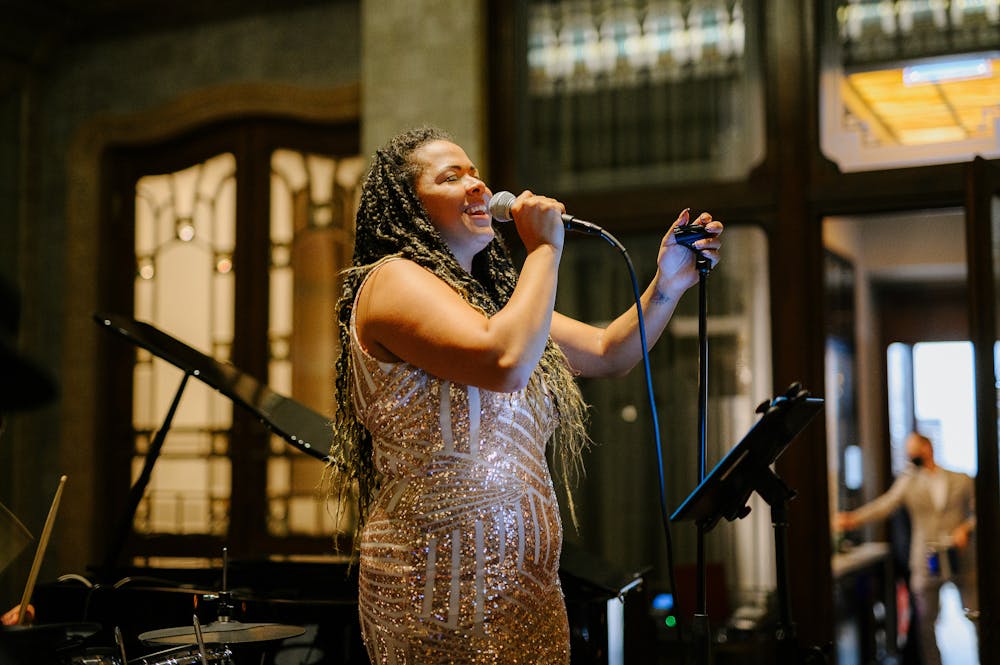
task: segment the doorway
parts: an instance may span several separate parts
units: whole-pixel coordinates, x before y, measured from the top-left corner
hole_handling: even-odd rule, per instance
[[[918,430],[935,440],[935,457],[943,467],[974,476],[976,455],[974,377],[968,315],[969,301],[964,209],[955,208],[825,218],[823,222],[826,342],[827,431],[831,513],[852,510],[881,494],[907,465],[904,442],[910,431]],[[838,654],[839,663],[877,662],[897,654],[905,662],[913,650],[908,598],[898,576],[907,556],[895,519],[845,534],[833,532]],[[973,627],[965,617],[953,587],[946,585],[938,625],[943,662],[947,665],[974,665],[978,662]]]

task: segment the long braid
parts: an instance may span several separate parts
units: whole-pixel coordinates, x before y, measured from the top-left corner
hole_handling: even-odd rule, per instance
[[[462,268],[430,220],[417,195],[414,184],[421,167],[412,158],[415,149],[435,140],[452,140],[446,133],[434,128],[420,128],[401,133],[376,152],[363,184],[358,210],[352,267],[345,272],[341,297],[337,305],[340,350],[336,365],[336,406],[333,441],[330,452],[332,472],[342,500],[356,483],[358,511],[357,535],[366,520],[378,486],[370,433],[358,421],[351,397],[352,356],[350,350],[350,320],[357,290],[374,263],[387,256],[398,256],[411,260],[437,275],[486,316],[492,316],[508,302],[519,276],[500,235],[474,258],[472,274]],[[573,511],[570,487],[582,471],[581,456],[589,441],[586,431],[586,407],[566,359],[560,349],[549,338],[537,368],[529,380],[527,391],[532,404],[540,404],[545,390],[553,397],[560,421],[552,438],[556,474],[565,482]]]

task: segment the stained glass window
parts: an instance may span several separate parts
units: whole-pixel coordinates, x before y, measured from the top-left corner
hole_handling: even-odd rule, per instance
[[[297,400],[323,414],[333,414],[334,366],[339,348],[335,306],[340,288],[338,273],[350,264],[353,241],[353,219],[363,160],[357,157],[336,159],[331,157],[288,150],[277,150],[271,160],[269,382],[272,389]],[[267,473],[268,529],[274,535],[302,534],[319,535],[335,533],[335,516],[341,517],[337,530],[350,532],[353,514],[318,499],[323,464],[291,447],[279,437],[272,437]]]
[[[227,152],[175,173],[145,176],[136,183],[134,315],[207,354],[226,361],[233,339],[235,272],[232,256],[235,245],[235,157]],[[229,432],[232,422],[232,402],[201,382],[192,381],[187,384],[145,494],[135,516],[134,527],[137,533],[224,534],[228,528],[230,483]],[[134,434],[133,481],[139,477],[150,443],[180,384],[183,371],[138,347],[133,372],[133,426]]]
[[[276,392],[292,398],[322,414],[331,414],[338,335],[334,310],[339,293],[339,272],[350,263],[357,190],[363,164],[359,157],[338,158],[289,150],[276,150],[271,160],[268,326],[268,377],[256,377]],[[136,183],[134,315],[218,360],[229,361],[235,330],[234,296],[239,267],[234,262],[236,239],[236,158],[227,152],[173,173],[145,176]],[[201,381],[188,381],[135,520],[135,531],[142,534],[227,534],[232,473],[230,443],[234,403]],[[354,513],[331,506],[319,489],[325,465],[272,435],[267,463],[268,533],[278,537],[293,535],[324,536],[352,529]],[[134,481],[141,472],[151,442],[184,376],[181,370],[140,348],[136,352],[133,376]]]

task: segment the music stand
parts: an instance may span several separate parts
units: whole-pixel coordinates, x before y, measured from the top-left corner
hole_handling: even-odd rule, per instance
[[[787,576],[787,502],[796,495],[770,467],[801,430],[822,410],[823,399],[809,397],[809,393],[798,384],[793,384],[786,393],[758,407],[761,418],[712,470],[671,516],[672,521],[694,520],[701,534],[710,531],[724,516],[729,522],[745,517],[751,512],[747,502],[755,491],[769,504],[774,532],[776,563],[776,578],[779,614],[775,634],[778,646],[778,663],[797,663],[800,658],[790,611],[790,599]],[[707,613],[694,627],[705,633],[695,635],[708,640]],[[702,654],[708,656],[706,647]]]
[[[194,376],[215,389],[254,415],[269,429],[303,452],[327,463],[330,458],[323,452],[329,448],[333,431],[330,419],[325,417],[293,399],[280,395],[231,364],[221,362],[191,347],[150,324],[119,315],[97,313],[92,316],[96,323],[181,369],[184,374],[164,421],[150,444],[142,472],[130,490],[126,508],[104,562],[104,570],[111,570],[126,538],[177,408],[188,378]]]

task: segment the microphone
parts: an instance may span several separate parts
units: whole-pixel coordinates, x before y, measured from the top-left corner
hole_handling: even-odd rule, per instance
[[[510,209],[516,198],[510,191],[499,191],[492,196],[488,204],[489,213],[497,221],[504,222],[512,220]],[[563,212],[562,219],[565,230],[605,237],[607,233],[599,226],[590,222],[579,219],[572,215]]]

